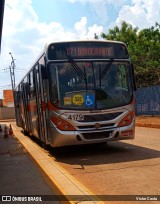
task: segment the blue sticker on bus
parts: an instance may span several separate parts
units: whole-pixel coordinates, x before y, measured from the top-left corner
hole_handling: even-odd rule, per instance
[[[86,96],[85,94],[84,101],[85,107],[90,107],[95,105],[95,95],[91,94],[87,94]]]

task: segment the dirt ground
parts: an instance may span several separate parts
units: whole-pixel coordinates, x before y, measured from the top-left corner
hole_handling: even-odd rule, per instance
[[[160,128],[160,116],[137,116],[136,119],[136,126],[147,127],[156,128]]]

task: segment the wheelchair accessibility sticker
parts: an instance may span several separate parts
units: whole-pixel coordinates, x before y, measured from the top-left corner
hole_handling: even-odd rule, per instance
[[[85,107],[90,107],[95,105],[95,95],[91,94],[93,95],[89,94],[87,96],[86,94],[84,99]]]

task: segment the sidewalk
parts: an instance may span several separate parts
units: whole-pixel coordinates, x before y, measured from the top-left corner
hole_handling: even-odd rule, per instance
[[[2,196],[9,195],[9,196],[24,195],[22,196],[28,195],[32,195],[36,196],[37,195],[37,200],[42,199],[38,197],[40,195],[54,195],[55,197],[54,193],[49,185],[46,181],[43,174],[35,165],[33,161],[30,157],[27,151],[23,146],[17,139],[15,136],[13,136],[9,135],[8,137],[4,138],[4,130],[5,124],[0,123],[0,124],[2,128],[2,132],[0,132],[0,195]],[[53,201],[57,204],[60,203],[57,201]],[[45,201],[43,203],[49,203],[51,202]],[[3,200],[7,199],[4,196]],[[37,203],[41,203],[43,202],[35,202]],[[31,203],[36,203],[34,202],[28,202]],[[2,197],[1,196],[1,201],[2,201]],[[9,200],[11,198],[9,197],[8,197]]]
[[[47,201],[40,203],[48,203],[52,201],[57,204],[61,201],[60,203],[78,203],[85,204],[89,203],[92,204],[96,204],[103,203],[94,195],[87,189],[75,179],[70,175],[60,166],[47,154],[47,150],[45,150],[35,143],[29,137],[25,136],[21,133],[21,129],[14,125],[12,125],[13,131],[16,136],[9,136],[8,138],[4,138],[4,131],[0,133],[0,166],[1,164],[0,173],[1,178],[0,183],[0,195],[31,195],[38,196],[42,195],[41,197],[46,199]],[[3,130],[6,123],[2,125]]]

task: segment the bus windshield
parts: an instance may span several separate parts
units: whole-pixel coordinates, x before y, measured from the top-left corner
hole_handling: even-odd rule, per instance
[[[132,89],[132,77],[130,63],[126,61],[112,61],[85,61],[77,62],[73,61],[69,62],[54,63],[50,63],[49,68],[50,99],[52,104],[60,108],[66,109],[79,110],[109,109],[126,105],[131,102],[133,90]]]

